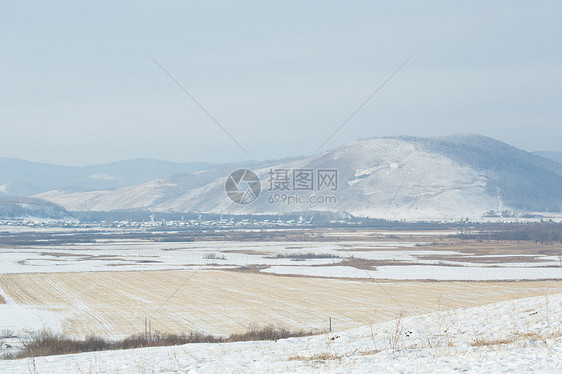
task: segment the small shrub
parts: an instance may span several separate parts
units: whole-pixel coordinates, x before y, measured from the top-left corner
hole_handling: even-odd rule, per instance
[[[194,343],[216,343],[225,342],[224,338],[217,337],[197,332],[192,332],[188,334],[183,334],[161,333],[157,332],[148,336],[141,334],[131,336],[119,342],[114,349],[128,349],[146,347],[168,346],[179,345]]]
[[[280,339],[284,339],[292,337],[300,337],[314,334],[309,331],[292,331],[284,327],[278,327],[271,325],[263,327],[252,326],[247,332],[239,334],[232,334],[227,340],[231,342],[242,341],[256,341],[271,340],[276,341]]]
[[[111,349],[114,343],[109,343],[100,338],[93,337],[89,337],[84,340],[77,340],[66,337],[60,334],[56,334],[49,331],[43,331],[32,335],[30,342],[25,342],[23,350],[15,358],[20,358],[53,355],[59,355],[84,352],[89,352],[107,350]]]
[[[79,353],[101,351],[177,345],[196,343],[221,343],[228,342],[274,340],[312,335],[314,331],[292,331],[286,328],[269,325],[264,327],[253,326],[246,333],[233,334],[226,338],[194,332],[188,334],[156,333],[149,335],[139,334],[130,336],[122,340],[114,341],[109,341],[99,337],[92,336],[82,340],[70,338],[47,330],[32,335],[30,340],[24,344],[23,349],[18,353],[6,358],[10,359]]]
[[[0,339],[11,338],[15,337],[14,331],[13,331],[9,329],[5,329],[0,332]]]
[[[211,254],[206,254],[202,257],[205,259],[214,260],[225,260],[225,256],[221,254],[222,255],[218,255],[215,253],[209,253]]]

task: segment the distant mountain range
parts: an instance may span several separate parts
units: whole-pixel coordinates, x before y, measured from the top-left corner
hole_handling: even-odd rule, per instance
[[[166,212],[202,212],[244,214],[275,214],[314,211],[346,212],[358,216],[404,220],[457,220],[463,218],[479,220],[498,215],[523,215],[529,212],[562,213],[562,164],[536,154],[529,153],[490,138],[476,135],[453,136],[428,138],[410,137],[389,137],[358,140],[319,155],[284,161],[222,165],[183,164],[183,173],[154,180],[150,172],[143,173],[141,166],[136,171],[145,178],[141,183],[111,190],[93,188],[85,182],[93,175],[106,173],[125,184],[126,177],[121,180],[117,168],[110,172],[102,169],[79,180],[87,187],[77,192],[78,182],[69,184],[71,188],[55,188],[35,196],[57,203],[71,211],[144,210]],[[230,200],[225,192],[225,183],[230,172],[239,168],[253,169],[261,182],[261,192],[256,200],[248,204],[239,204]],[[327,173],[337,171],[337,186],[320,186],[319,173]],[[309,173],[315,184],[310,192],[303,182],[296,188],[296,172],[301,178]],[[288,189],[273,190],[272,186],[284,173]],[[241,192],[253,194],[247,180],[242,179],[238,185]],[[126,178],[141,178],[136,172]],[[178,171],[171,166],[169,171]]]
[[[185,163],[170,162],[151,159],[137,159],[105,164],[77,167],[54,165],[8,158],[0,158],[0,196],[28,196],[56,189],[70,191],[106,190],[130,186],[156,179],[165,178],[175,174],[196,172],[213,166],[212,164],[199,162]]]
[[[536,151],[538,152],[533,152],[533,153],[542,157],[545,158],[558,162],[558,163],[562,164],[562,152],[542,151]]]

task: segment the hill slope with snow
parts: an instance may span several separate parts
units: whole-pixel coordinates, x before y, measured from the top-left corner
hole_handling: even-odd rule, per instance
[[[107,211],[123,209],[145,209],[154,211],[227,213],[234,214],[290,213],[308,211],[346,212],[358,216],[391,219],[420,220],[456,220],[467,217],[474,220],[482,219],[489,211],[538,212],[562,212],[562,165],[489,138],[475,135],[462,135],[436,138],[395,137],[358,140],[322,154],[255,170],[260,179],[262,191],[257,200],[250,204],[238,204],[231,201],[225,193],[225,180],[231,170],[222,170],[206,179],[200,177],[202,172],[142,184],[113,191],[96,191],[85,194],[52,191],[38,196],[56,202],[70,210],[88,210]],[[271,190],[271,171],[288,169],[290,180],[295,170],[337,170],[337,187],[311,191],[281,190]]]
[[[10,219],[53,220],[74,220],[74,218],[64,209],[58,205],[51,202],[36,198],[22,197],[4,197],[0,199],[0,219]]]
[[[361,328],[302,338],[293,338],[276,341],[206,344],[193,344],[171,347],[148,348],[45,357],[0,362],[0,372],[19,372],[49,373],[68,372],[125,373],[153,372],[164,373],[245,373],[249,372],[300,373],[350,372],[357,373],[395,373],[399,372],[426,373],[501,373],[505,372],[558,373],[562,366],[562,294],[497,303],[474,308],[440,311],[425,315],[401,318],[385,323],[374,323]]]

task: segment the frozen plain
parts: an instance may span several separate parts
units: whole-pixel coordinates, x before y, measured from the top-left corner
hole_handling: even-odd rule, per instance
[[[397,330],[397,321],[378,323],[368,326],[327,335],[271,342],[200,345],[75,355],[0,362],[0,372],[188,372],[350,372],[394,371],[416,372],[440,372],[461,371],[476,372],[521,371],[528,367],[535,372],[559,372],[561,351],[560,324],[560,295],[512,301],[496,305],[416,316],[406,316],[398,320],[398,342],[391,342]],[[435,250],[425,237],[419,237],[413,233],[406,233],[410,239],[401,241],[385,240],[369,241],[352,239],[336,242],[215,242],[168,243],[137,240],[100,240],[92,244],[74,244],[57,247],[36,245],[25,248],[1,248],[0,253],[0,274],[40,273],[125,272],[180,270],[224,270],[255,265],[263,266],[257,273],[276,273],[330,278],[350,282],[347,278],[360,279],[370,278],[395,280],[414,279],[450,281],[465,280],[562,279],[562,270],[557,266],[559,259],[553,254],[528,255],[519,253],[515,256],[484,253],[468,253],[458,250]],[[60,324],[67,316],[17,304],[1,290],[7,301],[0,309],[2,316],[2,329],[13,329],[21,332],[47,328],[60,332]],[[338,264],[349,259],[400,263],[397,265],[381,265],[369,270]],[[297,260],[289,256],[310,253],[337,256]],[[511,341],[505,344],[490,344],[500,340]],[[441,332],[439,324],[450,324]]]

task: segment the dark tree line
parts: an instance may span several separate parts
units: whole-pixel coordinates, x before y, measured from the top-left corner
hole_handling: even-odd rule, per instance
[[[562,223],[546,222],[540,222],[538,223],[531,223],[498,228],[496,229],[474,230],[461,230],[460,238],[465,239],[500,240],[530,241],[543,244],[554,243],[562,243]]]

